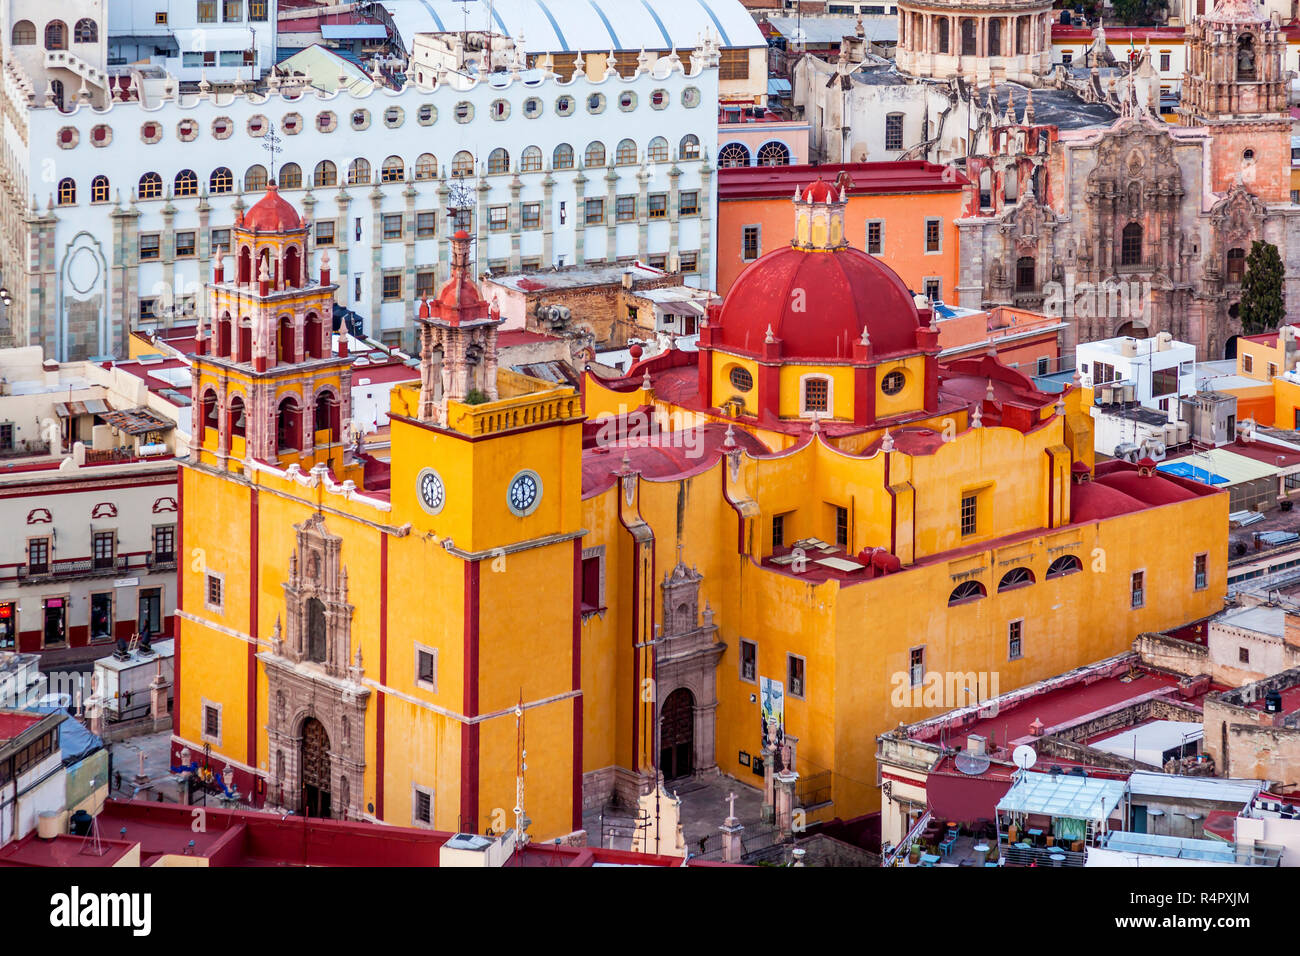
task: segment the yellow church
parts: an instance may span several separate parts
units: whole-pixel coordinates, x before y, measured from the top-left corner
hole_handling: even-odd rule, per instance
[[[468,235],[452,236],[451,275],[435,299],[419,303],[421,383],[394,391],[389,461],[349,441],[352,357],[329,346],[334,287],[325,255],[312,272],[306,224],[273,187],[235,224],[228,261],[218,257],[193,367],[194,451],[181,467],[183,549],[172,764],[223,770],[243,800],[309,814],[471,832],[501,831],[526,812],[534,840],[580,830],[584,809],[645,793],[652,782],[725,773],[760,784],[766,760],[816,782],[822,812],[848,818],[880,807],[874,738],[885,729],[967,703],[904,690],[933,686],[932,675],[990,675],[1003,692],[1124,650],[1136,635],[1205,616],[1220,608],[1226,578],[1227,495],[1139,464],[1092,462],[1090,420],[1077,388],[1051,396],[992,356],[942,363],[931,308],[880,261],[846,243],[843,194],[833,184],[815,182],[793,198],[794,241],[752,263],[701,328],[698,349],[650,356],[615,381],[584,374],[581,393],[497,367],[498,315],[471,278]],[[516,782],[525,764],[526,807]]]

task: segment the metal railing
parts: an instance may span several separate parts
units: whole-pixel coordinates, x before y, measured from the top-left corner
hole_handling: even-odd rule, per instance
[[[906,856],[912,844],[917,841],[931,821],[932,813],[927,810],[898,845],[882,858],[882,866],[888,867],[898,865],[901,857]]]
[[[1028,866],[1033,865],[1040,866],[1083,867],[1086,860],[1086,850],[1077,852],[1056,847],[1020,847],[1004,844],[999,847],[999,852],[1008,865]],[[1053,856],[1063,857],[1063,859],[1053,860]]]
[[[803,809],[808,810],[832,803],[832,771],[826,770],[805,777],[801,777],[798,782],[797,805]]]

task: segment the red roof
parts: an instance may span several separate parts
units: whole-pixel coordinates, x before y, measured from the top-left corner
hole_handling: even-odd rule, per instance
[[[1101,520],[1124,514],[1142,510],[1148,506],[1144,502],[1107,485],[1091,481],[1073,484],[1070,493],[1070,523],[1081,523]]]
[[[265,194],[244,216],[241,224],[242,228],[253,231],[278,233],[303,229],[302,219],[292,205],[278,194],[278,189],[275,183],[269,183]]]
[[[714,345],[724,350],[755,354],[762,352],[768,328],[782,341],[782,357],[818,360],[847,360],[866,326],[875,356],[917,351],[918,314],[912,296],[899,276],[883,262],[852,246],[832,251],[804,250],[790,246],[765,254],[738,277],[726,297],[720,317],[720,334]]]
[[[43,719],[46,715],[42,713],[28,713],[0,712],[0,741],[6,741],[16,737],[29,728]]]
[[[833,185],[820,178],[802,190],[801,197],[805,203],[823,203],[834,202],[839,199],[839,193]]]
[[[726,439],[726,426],[717,422],[711,422],[693,429],[644,435],[647,427],[644,411],[638,410],[631,415],[641,415],[640,420],[622,416],[589,422],[584,429],[593,433],[590,439],[597,446],[584,449],[582,460],[584,498],[601,493],[613,485],[626,457],[632,470],[650,479],[667,480],[701,472],[713,466],[723,452]],[[766,445],[742,428],[733,428],[735,445],[753,455],[765,455],[771,453]],[[609,435],[611,440],[602,440],[602,435]]]
[[[721,201],[769,198],[791,199],[796,190],[803,190],[812,181],[820,179],[832,184],[840,172],[847,172],[846,195],[850,197],[860,195],[917,192],[957,192],[970,182],[963,174],[948,167],[923,161],[867,162],[845,164],[733,167],[718,169],[718,196]]]

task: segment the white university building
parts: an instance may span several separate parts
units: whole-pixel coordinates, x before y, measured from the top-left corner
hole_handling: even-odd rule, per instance
[[[716,171],[719,46],[709,32],[689,54],[641,54],[592,78],[582,62],[566,77],[526,65],[521,52],[505,70],[422,73],[409,68],[401,91],[378,84],[324,92],[303,77],[252,79],[261,70],[249,68],[218,89],[202,72],[199,92],[182,92],[178,78],[157,63],[110,67],[105,38],[103,0],[0,0],[3,35],[3,221],[0,227],[0,281],[13,298],[0,315],[0,345],[43,345],[48,357],[66,360],[125,354],[129,328],[193,323],[217,245],[227,247],[236,215],[260,198],[273,167],[281,192],[309,220],[313,271],[327,253],[340,286],[337,303],[362,317],[366,335],[412,348],[417,300],[432,295],[449,273],[450,235],[461,227],[470,232],[479,273],[636,261],[685,272],[689,283],[712,288],[716,269],[710,253]]]

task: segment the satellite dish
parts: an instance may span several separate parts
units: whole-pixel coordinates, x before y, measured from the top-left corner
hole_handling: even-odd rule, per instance
[[[1015,748],[1012,754],[1012,761],[1020,770],[1028,770],[1035,765],[1037,758],[1036,752],[1031,746],[1025,745],[1020,745]]]
[[[962,751],[957,754],[954,759],[954,764],[959,771],[968,775],[979,775],[989,768],[991,762],[989,757],[985,754],[978,754]]]

